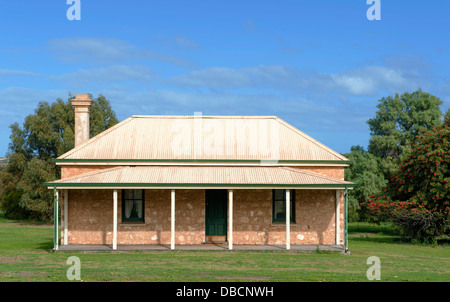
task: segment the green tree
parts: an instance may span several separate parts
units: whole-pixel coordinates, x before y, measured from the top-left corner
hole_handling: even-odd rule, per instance
[[[371,195],[377,194],[390,178],[400,167],[400,159],[402,155],[408,153],[415,138],[420,132],[442,124],[440,105],[443,103],[439,98],[419,89],[415,92],[385,97],[379,100],[375,116],[367,121],[369,125],[371,136],[367,152],[360,146],[351,147],[351,152],[344,155],[352,161],[351,167],[346,168],[346,179],[355,183],[355,188],[349,192],[349,220],[373,220],[370,214],[364,206],[360,207],[360,203],[366,203]]]
[[[349,204],[348,211],[349,209],[349,221],[365,221],[369,219],[365,210],[366,209],[360,207],[360,203],[368,201],[370,196],[379,192],[382,187],[387,183],[380,169],[380,159],[374,155],[364,150],[364,148],[360,146],[352,146],[350,153],[343,155],[353,162],[349,167],[345,168],[345,179],[354,182],[356,185],[354,189],[349,191],[349,196],[348,200]]]
[[[1,207],[7,217],[24,216],[46,220],[53,216],[52,207],[52,193],[43,186],[43,182],[58,179],[60,175],[60,169],[53,164],[52,159],[56,158],[74,147],[74,110],[70,103],[73,96],[69,95],[69,100],[57,99],[54,103],[40,102],[34,112],[26,117],[22,127],[17,123],[10,125],[11,131],[10,142],[7,156],[9,161],[0,179],[4,188],[1,196]],[[117,118],[108,100],[101,95],[94,99],[91,95],[94,102],[90,110],[90,137],[94,136],[114,125],[118,122]]]
[[[442,125],[442,113],[440,109],[442,102],[439,98],[423,91],[420,89],[412,93],[397,94],[393,97],[382,98],[377,106],[378,110],[375,117],[368,120],[369,127],[371,132],[371,138],[369,144],[369,152],[382,158],[387,158],[398,159],[400,155],[408,151],[410,145],[420,130],[427,130],[434,126]]]
[[[450,116],[446,116],[443,124],[427,130],[421,130],[411,146],[411,150],[401,158],[400,169],[393,174],[387,186],[380,192],[371,197],[365,205],[372,213],[381,219],[389,219],[398,224],[402,233],[406,237],[427,241],[432,240],[443,233],[449,224],[450,204]]]

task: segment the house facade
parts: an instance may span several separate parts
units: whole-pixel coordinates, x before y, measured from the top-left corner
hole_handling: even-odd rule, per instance
[[[106,245],[114,249],[127,245],[165,245],[173,249],[183,245],[198,245],[212,242],[222,244],[230,249],[237,245],[280,245],[288,249],[293,245],[336,245],[346,250],[346,192],[354,185],[344,180],[344,168],[349,165],[349,160],[277,117],[265,116],[132,116],[89,140],[89,108],[92,102],[87,95],[77,95],[72,104],[75,108],[75,148],[54,160],[61,168],[61,179],[45,184],[55,192],[55,217],[61,217],[61,221],[55,220],[55,247],[77,245]]]

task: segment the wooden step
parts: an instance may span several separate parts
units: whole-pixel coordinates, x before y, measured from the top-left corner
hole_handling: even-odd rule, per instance
[[[226,236],[206,236],[205,241],[205,243],[222,243],[226,242]]]

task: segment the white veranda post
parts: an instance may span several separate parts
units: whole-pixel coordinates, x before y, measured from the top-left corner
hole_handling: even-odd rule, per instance
[[[228,235],[228,244],[229,250],[232,250],[233,248],[233,190],[229,190],[228,193],[229,200],[229,204],[228,209],[229,207],[229,211],[228,220],[229,218],[228,225],[229,230]]]
[[[118,203],[117,190],[113,190],[113,250],[116,250],[117,248],[117,211]]]
[[[286,249],[289,250],[290,250],[290,210],[291,212],[290,205],[290,190],[286,190]]]
[[[335,196],[336,201],[335,206],[336,204],[335,216],[336,214],[335,221],[335,244],[338,245],[340,244],[340,202],[341,190],[336,190],[336,198]]]
[[[174,250],[175,248],[175,191],[173,188],[171,191],[171,249]]]
[[[59,241],[59,237],[58,232],[59,232],[58,223],[59,203],[60,191],[55,189],[55,202],[54,221],[55,232],[54,237],[54,249],[57,250],[58,250],[59,246],[58,241]]]
[[[68,245],[68,196],[69,192],[67,189],[63,191],[64,199],[64,213],[63,217],[64,221],[63,220],[64,230],[64,245]]]

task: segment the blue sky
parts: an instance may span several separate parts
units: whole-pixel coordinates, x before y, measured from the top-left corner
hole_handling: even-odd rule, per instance
[[[39,101],[53,102],[57,98],[67,99],[68,94],[89,93],[106,95],[120,121],[134,114],[172,114],[193,115],[195,111],[207,115],[276,115],[340,153],[348,153],[352,144],[367,147],[370,136],[366,121],[374,116],[378,99],[397,93],[412,92],[420,88],[441,98],[444,103],[441,108],[444,113],[450,106],[450,1],[434,1],[381,0],[381,20],[369,21],[365,14],[370,7],[365,0],[333,1],[329,0],[313,1],[252,1],[248,0],[206,1],[143,1],[81,0],[81,21],[69,21],[65,15],[69,7],[64,0],[40,1],[0,1],[0,157],[6,155],[10,133],[9,125],[15,122],[23,123],[25,117],[33,112]]]

